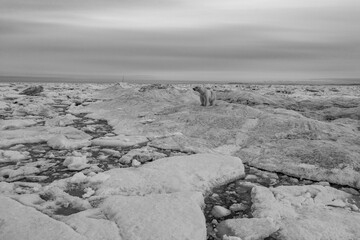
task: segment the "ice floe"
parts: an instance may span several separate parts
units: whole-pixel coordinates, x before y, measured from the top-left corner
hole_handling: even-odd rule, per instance
[[[24,129],[4,130],[0,131],[0,135],[3,137],[0,140],[0,147],[8,147],[17,144],[33,143],[46,142],[52,138],[58,135],[63,135],[70,141],[80,141],[87,140],[91,139],[91,136],[75,128],[71,127],[51,127],[38,126],[34,127],[28,127]]]
[[[30,119],[14,119],[10,120],[0,120],[0,128],[1,130],[18,129],[27,127],[36,125],[37,123],[37,121]]]
[[[349,239],[356,239],[360,234],[360,212],[351,210],[353,195],[328,187],[317,185],[311,185],[309,186],[283,186],[271,189],[263,187],[255,187],[252,192],[253,204],[253,216],[260,218],[272,218],[280,227],[278,234],[279,238],[289,239],[293,239],[295,235],[297,239]]]
[[[29,152],[23,151],[23,152],[8,150],[0,150],[0,162],[16,162],[30,158],[29,157]]]
[[[32,240],[47,239],[82,240],[87,240],[87,238],[77,232],[69,226],[62,222],[55,220],[31,207],[25,206],[14,200],[8,197],[2,196],[0,194],[0,218],[2,223],[0,231],[1,233],[1,238],[5,240],[14,240],[27,239]]]
[[[119,136],[109,137],[105,137],[94,139],[91,141],[92,145],[95,145],[107,147],[131,147],[131,146],[143,144],[148,142],[147,138],[143,136],[135,136],[117,135]]]
[[[178,156],[160,159],[137,168],[117,169],[113,169],[104,173],[112,176],[102,184],[97,191],[97,195],[112,195],[116,194],[127,195],[141,195],[153,193],[168,193],[182,191],[200,191],[204,193],[214,187],[231,181],[244,176],[244,167],[241,160],[237,157],[225,156],[214,154],[197,154],[186,156]]]
[[[101,206],[102,211],[108,219],[116,223],[123,238],[128,240],[145,239],[151,240],[166,239],[181,240],[185,239],[200,240],[204,240],[206,236],[205,219],[200,207],[203,205],[203,198],[201,193],[197,192],[180,192],[182,193],[162,194],[153,194],[145,196],[131,196],[127,197],[121,196],[114,196],[107,198]]]
[[[48,146],[52,147],[54,149],[77,149],[85,147],[91,145],[91,142],[87,139],[89,138],[79,139],[70,139],[64,135],[60,134],[54,136],[47,141]]]
[[[68,156],[63,163],[63,165],[67,167],[69,170],[73,170],[76,171],[84,169],[90,166],[87,164],[87,160],[86,156]]]

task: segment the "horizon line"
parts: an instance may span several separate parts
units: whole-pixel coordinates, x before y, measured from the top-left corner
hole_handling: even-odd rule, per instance
[[[145,76],[149,77],[150,75],[140,75],[130,75],[108,76],[97,76],[63,75],[34,75],[30,76],[18,75],[0,75],[0,83],[22,82],[27,83],[27,82],[36,83],[90,83],[120,83],[122,82],[138,84],[154,84],[158,83],[177,84],[239,84],[276,85],[360,85],[360,78],[350,77],[338,78],[340,77],[330,78],[324,78],[302,79],[303,80],[295,79],[291,79],[287,80],[281,79],[276,80],[272,79],[264,79],[234,80],[225,81],[217,80],[205,80],[187,79],[175,80],[159,79],[149,78],[151,79],[140,78]]]

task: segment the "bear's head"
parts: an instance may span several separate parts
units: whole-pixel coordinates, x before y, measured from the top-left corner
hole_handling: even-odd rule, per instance
[[[192,89],[195,91],[200,92],[201,91],[201,87],[197,86]]]

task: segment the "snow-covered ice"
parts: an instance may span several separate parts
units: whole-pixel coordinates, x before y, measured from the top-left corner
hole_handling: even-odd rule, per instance
[[[241,160],[237,157],[225,156],[214,154],[197,154],[186,156],[178,156],[160,159],[135,169],[128,168],[122,169],[113,169],[104,173],[112,176],[103,183],[97,191],[97,195],[113,195],[117,194],[126,195],[141,195],[155,193],[168,193],[182,191],[200,191],[204,193],[212,188],[229,182],[244,176],[244,167]]]
[[[67,167],[70,170],[81,170],[90,166],[87,164],[87,160],[86,156],[68,156],[63,163],[63,165]]]
[[[29,152],[23,152],[8,150],[0,150],[0,162],[15,162],[27,159],[29,158]]]
[[[181,240],[185,239],[200,240],[204,240],[206,236],[205,221],[204,216],[201,210],[202,201],[202,194],[198,192],[180,192],[182,193],[162,194],[153,194],[145,196],[132,196],[128,197],[120,196],[113,196],[106,199],[101,208],[107,218],[116,223],[123,238],[128,240],[145,239],[151,240],[166,239]]]
[[[8,197],[2,196],[0,194],[0,211],[1,229],[0,227],[1,238],[5,240],[16,240],[25,239],[32,240],[47,239],[70,240],[87,240],[87,238],[77,232],[69,226],[62,222],[56,220],[34,209],[34,208],[25,206],[14,200]]]
[[[95,139],[91,141],[93,145],[95,145],[107,147],[130,147],[136,145],[144,144],[149,141],[146,137],[142,136],[135,136],[117,135],[119,136],[109,137],[104,137]]]
[[[47,141],[48,146],[49,146],[55,149],[76,149],[84,147],[91,145],[91,142],[87,139],[70,139],[65,136],[65,135],[60,134],[54,136]]]
[[[217,91],[218,99],[214,107],[208,108],[200,107],[198,95],[192,90],[192,85],[140,84],[78,84],[56,83],[43,84],[36,94],[18,94],[36,85],[30,83],[0,84],[0,235],[6,239],[104,239],[108,240],[139,239],[206,239],[207,234],[216,238],[216,232],[225,239],[260,239],[269,236],[290,239],[295,235],[307,239],[325,238],[342,239],[358,239],[360,175],[359,121],[360,93],[358,86],[205,85]],[[211,212],[214,206],[223,210],[217,219]],[[303,184],[307,186],[281,186]],[[330,187],[334,185],[343,192]]]

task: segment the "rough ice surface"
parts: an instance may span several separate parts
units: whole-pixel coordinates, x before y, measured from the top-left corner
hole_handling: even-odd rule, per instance
[[[0,84],[0,238],[16,239],[79,239],[212,239],[261,239],[269,236],[274,239],[359,239],[359,229],[360,150],[359,146],[360,132],[360,92],[358,86],[305,86],[205,85],[217,91],[218,99],[215,106],[205,108],[200,106],[199,98],[190,85],[140,84],[69,84],[61,83],[45,84],[39,93],[19,95],[34,84]],[[214,205],[229,209],[226,214],[216,218],[210,213]]]
[[[279,239],[302,239],[306,240],[315,239],[332,239],[336,240],[345,239],[357,239],[360,235],[360,212],[351,210],[353,195],[337,190],[333,188],[316,185],[308,186],[283,186],[271,189],[263,187],[255,187],[252,192],[253,200],[253,213],[254,217],[263,218],[272,218],[280,227],[278,234]],[[335,204],[342,201],[343,205]]]
[[[239,219],[232,219],[226,220],[220,223],[217,227],[218,232],[218,236],[222,237],[225,235],[230,236],[234,236],[244,240],[251,240],[264,239],[274,233],[279,229],[271,218],[241,218]]]
[[[309,91],[305,86],[294,87],[290,90],[283,90],[284,86],[258,87],[252,89],[252,86],[246,87],[217,86],[219,102],[212,108],[203,108],[197,105],[199,101],[192,91],[178,87],[170,86],[162,88],[157,86],[152,88],[126,88],[119,85],[99,92],[98,96],[106,97],[113,96],[110,101],[100,102],[86,106],[82,110],[91,112],[91,117],[108,119],[117,134],[131,134],[138,133],[149,137],[164,136],[168,137],[154,139],[149,145],[161,148],[191,152],[216,152],[240,157],[246,163],[265,170],[281,172],[298,177],[303,177],[317,181],[324,181],[359,188],[360,175],[357,170],[360,166],[357,160],[360,156],[358,122],[359,116],[358,112],[360,98],[357,87],[351,87],[343,86],[339,94],[327,86],[322,86],[314,92]],[[336,123],[338,119],[342,121],[348,120],[349,124]],[[153,119],[151,123],[143,122],[147,119]],[[170,135],[175,133],[181,133],[181,135]],[[139,110],[134,112],[134,106]]]

